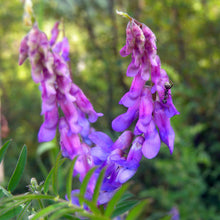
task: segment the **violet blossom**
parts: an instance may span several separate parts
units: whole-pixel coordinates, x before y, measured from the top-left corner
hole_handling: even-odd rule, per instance
[[[60,143],[63,156],[67,157],[71,159],[78,155],[74,172],[80,175],[81,182],[89,169],[94,166],[93,160],[89,155],[90,147],[85,143],[92,144],[88,137],[93,130],[89,124],[95,122],[103,113],[97,113],[88,99],[82,91],[72,80],[67,61],[69,61],[69,47],[68,38],[63,38],[62,42],[56,42],[59,32],[59,23],[57,22],[52,30],[52,35],[50,40],[48,40],[46,35],[38,29],[37,23],[36,23],[26,37],[21,41],[19,60],[19,65],[22,65],[25,60],[29,58],[32,70],[32,77],[35,83],[39,83],[42,96],[42,109],[41,114],[44,115],[44,121],[40,128],[38,135],[39,142],[51,141],[56,135],[57,126],[59,128],[60,138]],[[60,108],[63,113],[62,118],[59,113]],[[83,142],[85,139],[86,143]]]
[[[167,97],[164,97],[165,89],[164,84],[170,81],[165,70],[161,69],[160,60],[156,53],[156,38],[153,32],[144,24],[138,22],[131,17],[126,30],[126,43],[119,53],[123,56],[127,56],[131,54],[131,62],[127,69],[127,76],[134,78],[130,89],[121,99],[119,103],[125,106],[128,110],[114,119],[112,123],[113,129],[118,132],[123,132],[115,142],[106,134],[102,132],[94,130],[90,125],[103,115],[102,113],[97,113],[88,99],[80,88],[73,82],[71,77],[68,63],[69,59],[69,46],[68,39],[64,37],[61,42],[57,42],[57,38],[59,33],[59,23],[57,22],[51,32],[52,35],[49,41],[46,35],[38,29],[36,23],[26,37],[22,40],[20,48],[19,64],[21,65],[28,57],[30,61],[32,70],[32,77],[35,82],[40,84],[40,88],[42,95],[42,109],[41,114],[44,115],[44,121],[40,128],[38,136],[39,142],[48,141],[52,140],[56,134],[57,126],[60,134],[60,145],[63,156],[71,159],[78,156],[74,169],[74,175],[79,174],[80,181],[83,181],[86,174],[92,167],[97,166],[98,167],[90,180],[87,188],[86,197],[91,200],[96,182],[102,168],[106,168],[106,172],[102,183],[98,200],[98,205],[106,204],[120,187],[124,183],[133,177],[137,170],[141,161],[142,155],[150,159],[155,157],[158,153],[160,149],[161,141],[167,145],[171,154],[173,151],[175,134],[170,123],[170,118],[179,113],[176,109],[172,101],[171,90],[166,90]],[[76,194],[79,192],[77,190],[72,192],[72,203],[79,205]],[[135,120],[134,132],[127,130]],[[59,109],[63,112],[63,116],[60,116]],[[145,85],[151,79],[151,85]]]
[[[129,128],[132,123],[137,120],[134,130],[134,134],[143,136],[145,140],[143,141],[142,151],[145,157],[149,159],[154,158],[158,153],[160,149],[161,141],[167,145],[172,155],[175,135],[170,123],[170,118],[179,113],[176,109],[173,103],[170,89],[166,91],[165,84],[169,82],[168,74],[161,68],[159,56],[157,55],[156,38],[153,32],[144,24],[137,21],[122,12],[118,13],[130,18],[126,31],[126,43],[120,52],[121,56],[127,56],[131,54],[132,59],[127,69],[127,76],[134,77],[130,90],[122,97],[119,103],[128,108],[127,112],[120,115],[113,120],[112,126],[115,131],[121,132]],[[145,85],[148,80],[151,80],[151,85]],[[167,93],[167,97],[165,97],[165,92]]]

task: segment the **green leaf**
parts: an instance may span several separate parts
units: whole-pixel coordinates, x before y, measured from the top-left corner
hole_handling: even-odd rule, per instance
[[[126,220],[132,220],[139,219],[139,217],[141,213],[149,201],[148,199],[142,201],[138,204],[131,210],[127,216]]]
[[[44,189],[44,193],[46,194],[48,192],[50,184],[51,177],[54,171],[54,168],[52,168],[48,175],[46,179],[43,187]]]
[[[23,207],[19,206],[15,208],[14,206],[10,211],[9,211],[1,215],[0,213],[0,219],[3,220],[5,220],[14,219],[12,218],[16,216],[21,212],[22,208]]]
[[[7,197],[0,201],[0,207],[5,207],[6,203],[8,203],[12,202],[14,204],[11,206],[15,206],[16,204],[16,202],[20,202],[25,203],[29,201],[41,199],[51,200],[53,201],[57,200],[57,198],[53,196],[49,195],[39,194],[22,194],[20,195]]]
[[[58,195],[58,190],[57,192],[58,184],[58,179],[57,181],[58,174],[58,170],[60,161],[62,154],[61,156],[61,151],[57,156],[56,161],[54,167],[54,171],[52,177],[52,183],[53,191],[55,195]]]
[[[6,141],[2,147],[0,147],[0,164],[8,148],[10,143],[11,143],[11,140],[8,140],[7,143]]]
[[[35,214],[33,218],[30,219],[35,220],[36,220],[43,217],[47,216],[52,213],[66,206],[68,206],[68,203],[66,202],[62,202],[58,203],[48,206],[37,213]]]
[[[129,200],[121,202],[116,206],[116,207],[111,217],[113,218],[122,214],[130,210],[132,209],[130,208],[132,208],[139,202],[136,200]]]
[[[84,178],[80,188],[80,192],[79,201],[81,206],[83,204],[82,197],[83,199],[87,188],[88,183],[91,177],[95,171],[97,167],[92,167],[94,168],[90,169]]]
[[[31,201],[29,201],[29,203],[28,201],[26,205],[25,203],[25,205],[22,209],[22,210],[19,215],[17,219],[17,220],[21,220],[26,219],[28,218],[25,218],[27,214],[27,210],[31,203]]]
[[[161,220],[171,220],[172,216],[165,216],[160,219]]]
[[[105,216],[111,217],[112,214],[114,210],[116,205],[120,199],[127,189],[129,185],[127,184],[123,184],[125,185],[121,185],[123,186],[117,191],[109,202],[105,211]]]
[[[124,193],[119,202],[120,203],[121,203],[126,200],[130,199],[130,200],[134,199],[134,195],[131,193],[127,191],[127,192]]]
[[[1,220],[1,216],[2,216],[9,212],[14,210],[16,208],[20,206],[23,206],[27,201],[28,200],[23,200],[17,201],[11,200],[11,201],[7,203],[7,202],[4,201],[6,200],[2,200],[0,206],[0,210],[1,210],[0,214],[0,218]]]
[[[50,220],[54,220],[59,219],[65,215],[68,214],[75,214],[77,211],[77,209],[74,209],[74,210],[71,208],[63,208],[59,210],[54,213],[50,216]],[[80,219],[74,216],[71,216],[71,219],[79,220]]]
[[[46,142],[39,145],[36,152],[37,156],[40,156],[44,153],[52,149],[56,148],[56,144],[54,142],[50,141],[51,142]]]
[[[18,184],[22,176],[26,162],[27,156],[27,147],[24,145],[21,152],[15,169],[9,181],[8,187],[8,191],[10,191],[10,192],[14,190]]]
[[[67,197],[71,202],[71,197],[72,185],[73,173],[75,164],[78,157],[75,157],[72,161],[70,167],[69,173],[67,179],[66,191],[67,193]]]
[[[88,206],[92,213],[99,215],[101,215],[101,211],[97,208],[96,203],[95,203],[91,201],[89,201],[84,198],[84,200],[82,197],[83,202]]]
[[[0,198],[4,197],[2,196],[7,196],[8,197],[12,196],[5,188],[0,185]]]
[[[106,168],[102,169],[97,180],[93,195],[92,201],[95,203],[97,203],[98,198],[100,191],[101,186],[103,181],[106,169],[104,169]]]
[[[48,192],[50,184],[50,181],[55,169],[54,170],[54,166],[50,171],[46,179],[43,187],[44,189],[44,193],[46,194]],[[58,167],[60,167],[66,159],[67,158],[64,158],[60,160]]]

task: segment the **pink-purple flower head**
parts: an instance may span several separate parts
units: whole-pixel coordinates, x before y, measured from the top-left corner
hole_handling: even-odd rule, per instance
[[[84,125],[87,124],[87,131],[88,129],[88,119],[90,122],[94,122],[103,114],[99,113],[96,113],[90,102],[80,88],[73,83],[70,75],[69,66],[67,62],[69,59],[69,44],[67,38],[65,38],[60,42],[56,42],[59,32],[59,24],[57,21],[52,31],[52,35],[50,40],[48,40],[46,35],[38,29],[37,24],[35,24],[27,36],[22,40],[20,48],[19,62],[20,66],[28,57],[30,59],[32,70],[32,77],[35,82],[40,84],[40,89],[42,93],[42,109],[41,114],[45,115],[45,120],[40,129],[38,136],[40,142],[52,140],[56,133],[57,126],[59,123],[59,130],[62,134],[61,141],[62,149],[63,147],[65,156],[68,152],[68,157],[72,158],[76,154],[69,150],[71,148],[69,142],[73,140],[75,144],[74,151],[78,148],[78,141],[75,135],[79,135],[81,131],[86,139],[85,129]],[[58,108],[60,107],[64,114],[64,118],[59,119]],[[67,136],[63,134],[63,131],[67,131]],[[64,142],[66,146],[64,148]]]
[[[158,153],[160,149],[161,141],[167,145],[171,154],[173,151],[175,134],[170,124],[170,118],[179,113],[176,109],[172,101],[171,90],[164,86],[170,81],[165,70],[161,69],[159,56],[157,56],[156,38],[153,32],[144,24],[139,22],[122,12],[117,12],[129,18],[129,22],[126,31],[126,45],[121,49],[120,53],[123,57],[131,54],[131,62],[127,69],[127,76],[134,77],[130,90],[122,97],[119,103],[128,108],[127,112],[120,115],[113,120],[112,126],[115,131],[121,132],[129,128],[132,123],[136,121],[134,132],[135,135],[141,135],[145,139],[142,146],[142,151],[145,157],[150,159],[155,157]],[[148,86],[144,85],[149,81]]]
[[[132,60],[128,67],[127,72],[127,76],[132,77],[136,76],[140,72],[141,76],[145,81],[149,79],[150,75],[150,71],[151,65],[156,65],[155,59],[156,57],[156,49],[157,51],[155,40],[156,42],[156,39],[154,33],[144,24],[137,23],[134,19],[131,19],[127,26],[126,33],[126,43],[124,47],[122,48],[120,52],[121,56],[126,56],[131,54],[132,56]]]

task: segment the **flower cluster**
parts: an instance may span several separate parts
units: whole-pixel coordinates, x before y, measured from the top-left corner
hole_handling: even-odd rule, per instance
[[[150,159],[156,156],[160,149],[161,141],[163,141],[169,148],[171,154],[173,151],[175,135],[170,123],[170,118],[179,113],[173,104],[170,88],[172,88],[164,85],[169,85],[169,79],[165,70],[161,69],[160,60],[156,53],[157,49],[155,44],[156,39],[154,33],[144,24],[140,23],[132,18],[130,18],[130,21],[127,26],[126,33],[126,37],[127,37],[125,46],[120,51],[121,56],[127,56],[131,54],[132,60],[127,69],[127,76],[134,77],[130,90],[122,97],[119,103],[128,108],[127,112],[119,116],[112,121],[112,126],[115,131],[121,132],[125,130],[137,119],[137,122],[134,129],[134,135],[143,135],[144,139],[142,149],[143,154],[146,158]],[[151,85],[146,85],[144,84],[151,79]]]
[[[86,171],[81,172],[81,162],[87,153],[89,146],[80,140],[86,140],[92,129],[90,126],[90,122],[95,122],[99,116],[104,115],[101,113],[96,113],[90,102],[80,88],[72,81],[69,68],[67,61],[69,60],[69,44],[67,38],[63,38],[61,42],[56,43],[59,32],[58,28],[59,24],[58,21],[52,30],[52,35],[50,40],[48,40],[46,34],[41,32],[38,28],[36,23],[26,37],[22,40],[20,48],[19,65],[23,64],[23,62],[29,57],[32,69],[32,77],[35,83],[40,83],[40,89],[42,93],[42,109],[41,114],[45,116],[45,120],[40,129],[38,135],[39,142],[44,142],[52,140],[56,134],[57,127],[59,127],[61,149],[64,156],[73,159],[76,155],[80,155],[77,161],[75,172],[80,173],[82,180],[86,172],[94,165],[90,161],[86,159],[87,163],[83,166]],[[60,117],[58,112],[59,108],[63,111],[63,116]]]
[[[93,194],[96,181],[102,169],[106,169],[98,200],[98,204],[106,204],[122,184],[129,180],[136,172],[141,160],[142,155],[150,159],[157,155],[162,141],[169,147],[171,153],[173,152],[174,140],[175,135],[170,123],[170,118],[179,113],[176,109],[172,102],[169,79],[165,70],[161,69],[160,60],[156,53],[156,38],[152,31],[146,26],[131,18],[126,31],[127,37],[125,46],[121,49],[120,53],[123,57],[131,54],[132,60],[127,70],[127,76],[134,78],[130,89],[121,99],[119,103],[128,108],[127,112],[119,116],[113,120],[112,125],[113,129],[118,132],[123,132],[115,142],[106,134],[90,127],[90,123],[95,122],[102,113],[96,113],[91,104],[80,88],[72,81],[68,64],[69,58],[69,49],[68,38],[63,38],[61,42],[56,42],[59,32],[58,27],[60,23],[56,23],[52,31],[52,35],[49,41],[45,34],[39,30],[36,23],[30,32],[21,42],[19,62],[20,65],[29,57],[32,69],[32,78],[36,83],[40,83],[40,87],[42,94],[42,110],[41,114],[45,116],[45,120],[40,129],[38,136],[39,142],[52,140],[55,136],[57,127],[59,128],[61,149],[64,156],[72,159],[76,156],[78,156],[74,169],[74,174],[78,174],[81,182],[89,170],[94,166],[98,167],[89,182],[86,194],[87,199],[91,199]],[[77,205],[78,203],[77,195],[80,191],[74,190],[72,194],[72,202]],[[128,130],[129,126],[136,120],[136,124],[133,132]],[[64,116],[60,116],[58,112],[60,108]],[[145,85],[151,79],[151,84]]]

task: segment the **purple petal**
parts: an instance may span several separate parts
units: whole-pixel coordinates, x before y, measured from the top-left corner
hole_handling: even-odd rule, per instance
[[[50,111],[55,107],[57,102],[56,101],[56,95],[51,95],[47,96],[47,94],[42,91],[42,106],[41,115],[45,114],[46,112]],[[43,91],[43,88],[42,89]]]
[[[144,143],[144,138],[141,136],[137,136],[139,137],[136,137],[132,144],[131,148],[128,154],[127,159],[128,162],[135,160],[139,162],[140,162],[140,161],[142,157],[142,152],[141,152],[143,141]]]
[[[57,39],[59,32],[58,25],[59,27],[59,22],[56,22],[51,32],[50,46],[53,46]]]
[[[161,65],[159,56],[156,56],[156,59],[157,65],[153,66],[151,66],[151,79],[154,84],[157,85],[159,80],[160,80],[160,74],[161,76],[160,71],[160,67]]]
[[[102,147],[102,148],[106,149],[110,148],[113,144],[113,142],[110,137],[106,134],[102,132],[94,131],[96,132],[92,132],[89,136],[90,140],[95,144],[98,146]]]
[[[132,59],[132,61],[129,65],[127,69],[127,76],[132,77],[136,76],[138,74],[140,67],[135,65],[134,59]]]
[[[69,57],[69,49],[70,51],[68,39],[65,37],[64,39],[63,37],[62,44],[62,56],[63,58],[66,62],[70,60]]]
[[[63,76],[57,76],[56,80],[59,91],[64,94],[69,93],[70,89],[71,89],[72,80],[70,78]]]
[[[37,64],[33,64],[32,62],[31,66],[32,64],[31,72],[32,78],[35,83],[38,83],[43,81],[44,77],[42,72],[43,68],[43,67],[40,62]]]
[[[85,138],[86,136],[87,138],[90,132],[90,124],[87,118],[86,118],[84,113],[79,111],[78,112],[78,117],[79,115],[78,120],[79,125],[82,127],[82,128],[80,132],[81,136]]]
[[[120,51],[120,55],[123,57],[125,57],[129,55],[130,53],[131,55],[131,51],[127,51],[127,45],[126,45],[122,47]]]
[[[112,122],[112,128],[116,131],[121,132],[127,129],[136,118],[137,118],[138,114],[139,101],[137,101],[135,105],[131,107],[129,107],[126,113],[122,114],[115,118]]]
[[[132,29],[131,29],[134,22],[132,21],[133,22],[129,22],[126,29],[126,45],[121,49],[120,53],[121,57],[122,55],[123,57],[128,55],[131,54],[135,44],[135,39],[132,32]]]
[[[116,191],[111,191],[107,192],[105,191],[101,191],[98,198],[98,205],[102,205],[105,204],[110,201],[113,196],[115,192]]]
[[[149,159],[151,159],[155,157],[158,153],[160,149],[160,138],[154,123],[152,120],[150,124],[149,123],[148,131],[145,135],[145,140],[142,147],[142,151],[145,157]]]
[[[122,97],[119,103],[119,104],[123,104],[125,107],[129,107],[133,106],[139,97],[142,91],[145,84],[145,81],[142,79],[140,74],[137,74],[134,78],[132,82],[130,90]]]
[[[143,56],[142,59],[141,72],[140,70],[141,76],[141,77],[144,81],[148,81],[150,77],[150,73],[151,71],[149,62],[146,57],[147,56]]]
[[[124,183],[130,179],[132,177],[133,177],[136,172],[137,171],[133,169],[129,169],[121,168],[119,171],[117,178],[117,181],[123,184]]]
[[[26,36],[22,39],[20,46],[19,55],[19,65],[22,65],[24,61],[25,61],[28,56],[28,50],[29,48],[27,44],[28,40],[28,35]]]
[[[70,132],[70,129],[68,124],[65,118],[63,116],[60,120],[59,124],[60,140],[61,149],[63,154],[63,156],[68,157],[72,159],[82,151],[81,148],[80,138],[79,138],[78,134],[73,134],[75,133]]]
[[[52,140],[55,137],[57,124],[59,119],[58,110],[57,106],[56,106],[50,111],[45,113],[45,120],[40,129],[38,134],[38,138],[39,142],[44,142]]]
[[[161,140],[168,146],[171,154],[172,154],[174,146],[174,143],[175,135],[174,131],[171,126],[170,122],[170,118],[167,117],[165,112],[164,111],[160,103],[158,102],[156,102],[155,106],[154,115],[154,119],[155,123],[159,129],[159,132]]]
[[[76,103],[80,110],[85,113],[88,114],[89,118],[89,121],[92,123],[96,121],[98,117],[100,117],[104,115],[101,113],[96,113],[95,110],[94,110],[92,105],[85,95],[82,91],[81,89],[78,89],[77,93],[75,95],[76,99]]]
[[[54,45],[53,50],[53,52],[59,54],[61,52],[62,48],[62,42],[58,42]]]
[[[54,58],[53,54],[49,51],[47,55],[47,57],[45,57],[44,61],[44,65],[49,73],[51,75],[55,76],[54,71]]]
[[[146,130],[150,121],[151,121],[153,109],[154,108],[153,104],[152,95],[150,89],[146,88],[143,91],[141,98],[139,109],[139,120],[137,121],[136,128],[137,131],[145,133],[147,132]]]
[[[81,152],[76,162],[74,167],[74,171],[80,174],[80,181],[82,181],[85,176],[88,172],[94,165],[93,159],[90,152],[90,148],[84,143],[82,143],[81,147],[82,147],[84,152],[83,153]]]
[[[113,145],[112,148],[115,149],[119,149],[123,150],[128,148],[130,145],[134,135],[133,134],[131,131],[126,131],[122,133]]]
[[[73,133],[79,133],[81,129],[81,128],[78,123],[78,114],[77,110],[75,106],[72,102],[64,101],[59,101],[60,106],[63,112],[68,123],[70,128]]]
[[[45,121],[41,126],[39,131],[38,134],[38,141],[41,142],[46,142],[50,141],[55,137],[56,133],[56,126],[52,128],[47,128],[46,124],[45,126]]]
[[[170,118],[174,116],[175,115],[181,114],[177,111],[177,110],[172,101],[172,99],[171,94],[168,98],[167,103],[165,105],[165,112],[167,117]]]
[[[50,75],[46,69],[44,69],[44,79],[41,84],[42,92],[42,96],[45,97],[43,98],[48,97],[52,95],[56,95],[56,91],[55,87],[56,81],[56,76],[54,75]]]
[[[106,161],[109,154],[109,153],[105,151],[102,147],[96,146],[98,147],[95,147],[91,148],[91,154],[94,160],[95,165],[100,165],[105,161]]]
[[[145,41],[145,37],[141,28],[134,22],[133,23],[132,28],[132,32],[134,36],[135,40],[135,42],[136,46],[141,54],[143,54],[145,48],[144,47]]]

